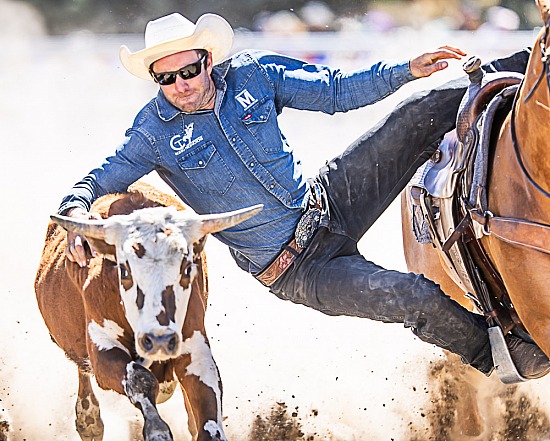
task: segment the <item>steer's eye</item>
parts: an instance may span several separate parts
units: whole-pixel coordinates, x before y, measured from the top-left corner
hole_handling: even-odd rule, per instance
[[[119,263],[120,282],[121,282],[122,287],[127,291],[132,288],[133,284],[133,281],[131,271],[127,263]]]
[[[193,273],[193,272],[196,267],[196,265],[192,263],[185,259],[182,262],[180,270],[181,277],[180,280],[180,285],[186,289],[189,287]]]
[[[185,271],[185,275],[189,277],[191,277],[191,275],[195,265],[194,264],[190,264],[186,267]]]
[[[121,279],[129,279],[130,277],[130,276],[127,265],[125,264],[121,264],[120,267],[120,275]]]

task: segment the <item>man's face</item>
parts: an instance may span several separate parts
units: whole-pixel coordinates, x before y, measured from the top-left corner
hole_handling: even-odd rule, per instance
[[[196,77],[186,80],[177,75],[175,84],[160,86],[164,94],[170,103],[182,111],[189,113],[200,110],[213,109],[215,97],[215,88],[211,76],[212,69],[211,56],[210,53],[207,57],[207,62],[204,62],[201,67],[201,73]],[[183,67],[198,61],[201,56],[194,50],[188,50],[171,55],[158,60],[153,64],[152,69],[156,73],[177,71]]]

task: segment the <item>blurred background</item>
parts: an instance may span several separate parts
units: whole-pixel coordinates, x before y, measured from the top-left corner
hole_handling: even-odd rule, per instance
[[[540,16],[534,0],[267,0],[158,0],[0,0],[0,40],[8,40],[7,55],[20,57],[21,44],[33,45],[44,37],[49,37],[49,44],[61,44],[70,41],[86,42],[99,38],[117,63],[117,45],[121,39],[132,51],[144,48],[143,34],[147,21],[174,12],[179,12],[195,22],[203,13],[216,13],[226,18],[235,30],[236,35],[233,52],[246,48],[270,49],[314,62],[337,63],[343,68],[355,67],[380,58],[399,58],[411,55],[411,51],[433,49],[439,44],[452,44],[459,40],[466,51],[481,45],[488,56],[495,56],[517,49],[521,33],[530,40],[534,28],[540,26]],[[117,42],[111,47],[109,40]]]
[[[437,26],[458,30],[475,30],[481,27],[489,27],[508,30],[529,29],[539,22],[538,11],[533,1],[517,0],[300,0],[206,0],[199,1],[183,0],[163,0],[159,1],[141,0],[31,0],[16,2],[1,0],[0,4],[17,3],[42,16],[40,26],[42,31],[51,34],[63,34],[83,30],[101,33],[127,33],[142,32],[148,20],[178,10],[194,21],[205,12],[217,13],[225,17],[234,28],[252,31],[301,32],[354,31],[386,31],[398,27],[411,27],[416,29]]]

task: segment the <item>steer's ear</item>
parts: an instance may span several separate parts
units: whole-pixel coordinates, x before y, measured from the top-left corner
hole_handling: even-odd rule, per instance
[[[193,259],[195,262],[198,261],[201,254],[204,248],[206,241],[207,236],[202,236],[200,239],[193,243],[193,252],[194,256]]]
[[[116,246],[109,244],[103,240],[94,238],[86,237],[86,239],[94,250],[98,253],[103,255],[105,257],[110,260],[116,260]]]
[[[218,232],[224,230],[240,223],[250,218],[260,212],[263,208],[263,204],[259,204],[254,206],[230,212],[208,215],[203,215],[199,217],[202,235]]]

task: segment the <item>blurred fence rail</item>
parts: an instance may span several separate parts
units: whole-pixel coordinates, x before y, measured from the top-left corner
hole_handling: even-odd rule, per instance
[[[429,31],[417,31],[409,29],[398,29],[388,33],[337,32],[281,34],[271,34],[255,32],[236,32],[232,53],[245,49],[265,49],[313,61],[332,63],[344,63],[337,65],[344,68],[380,59],[404,59],[416,54],[420,51],[434,49],[444,43],[460,47],[469,53],[487,57],[500,56],[522,48],[531,45],[538,30],[506,32],[502,31],[451,31],[439,29]],[[114,57],[118,60],[118,49],[121,44],[125,44],[133,51],[143,49],[143,34],[94,34],[83,32],[62,36],[46,37],[43,41],[37,42],[43,49],[59,47],[69,48],[74,47],[82,51],[99,51],[107,57]]]

